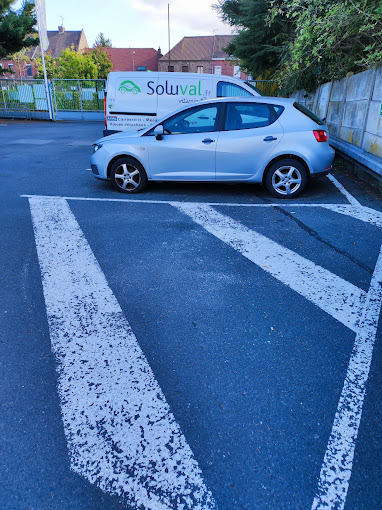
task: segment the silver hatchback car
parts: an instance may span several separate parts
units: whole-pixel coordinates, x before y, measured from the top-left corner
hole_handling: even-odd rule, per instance
[[[170,114],[148,127],[136,132],[121,132],[98,140],[93,146],[91,165],[94,176],[100,179],[109,179],[118,192],[135,193],[142,191],[150,180],[165,181],[253,182],[264,183],[271,194],[279,198],[294,198],[302,192],[310,179],[324,175],[330,171],[335,153],[329,144],[327,127],[322,120],[292,99],[262,97],[254,98],[232,97],[204,101]]]

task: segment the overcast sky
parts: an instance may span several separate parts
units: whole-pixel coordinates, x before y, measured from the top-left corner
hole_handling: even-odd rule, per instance
[[[231,34],[231,27],[222,23],[211,6],[216,0],[94,0],[90,3],[79,0],[46,0],[47,30],[56,30],[61,23],[61,16],[66,30],[79,30],[84,29],[89,46],[92,46],[98,33],[103,32],[106,37],[110,38],[114,47],[152,47],[156,49],[160,46],[163,54],[168,51],[167,18],[167,6],[170,2],[171,48],[184,36],[198,35]]]

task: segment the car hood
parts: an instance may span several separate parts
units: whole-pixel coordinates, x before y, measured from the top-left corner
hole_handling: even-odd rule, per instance
[[[102,144],[102,143],[116,140],[118,141],[122,141],[125,139],[138,138],[141,134],[140,132],[134,131],[132,132],[122,132],[113,134],[99,139],[95,142],[93,143],[99,144],[97,143]]]

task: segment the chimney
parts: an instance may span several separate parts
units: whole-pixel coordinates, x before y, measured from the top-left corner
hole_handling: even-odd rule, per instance
[[[61,26],[58,26],[58,29],[59,33],[64,33],[65,31],[65,27]]]

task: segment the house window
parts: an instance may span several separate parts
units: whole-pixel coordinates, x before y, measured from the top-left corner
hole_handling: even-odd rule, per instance
[[[182,72],[189,72],[189,66],[187,65],[183,65],[182,68]]]
[[[215,66],[214,71],[215,74],[220,75],[222,74],[222,66]]]
[[[8,67],[12,72],[14,65],[9,63],[8,66]]]
[[[137,69],[135,70],[140,71],[145,71],[147,70],[146,66],[137,66]]]
[[[240,78],[240,66],[234,66],[233,70],[234,72],[233,71],[233,76],[236,78]]]
[[[169,65],[168,68],[168,72],[174,72],[174,66],[173,65]]]
[[[32,69],[32,65],[30,64],[26,64],[26,69],[28,78],[29,77],[33,77]]]
[[[203,66],[197,66],[197,73],[203,73]]]

